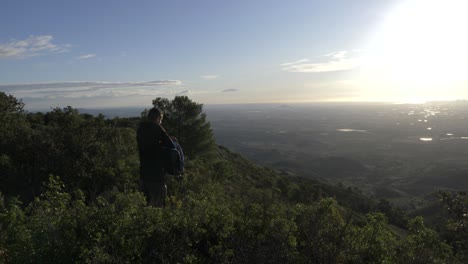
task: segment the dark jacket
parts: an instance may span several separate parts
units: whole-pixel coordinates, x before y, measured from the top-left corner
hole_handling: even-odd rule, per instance
[[[142,180],[149,181],[164,181],[164,173],[162,157],[162,147],[174,148],[174,145],[170,138],[161,126],[153,122],[142,121],[139,125],[137,133],[137,139],[140,161],[140,176]]]

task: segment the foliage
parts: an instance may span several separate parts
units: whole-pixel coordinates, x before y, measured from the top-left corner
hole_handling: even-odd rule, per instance
[[[451,192],[439,192],[439,197],[445,207],[448,214],[447,226],[448,232],[448,239],[450,243],[453,247],[456,253],[462,258],[468,262],[468,196],[467,192],[449,193]]]
[[[399,249],[400,259],[399,263],[457,263],[453,256],[450,246],[444,242],[440,240],[436,232],[425,227],[423,221],[423,217],[417,217],[409,221],[409,234],[401,244]]]
[[[19,195],[28,201],[41,192],[42,183],[48,179],[49,174],[59,175],[71,191],[80,188],[90,195],[94,196],[114,186],[124,189],[136,184],[138,167],[135,143],[134,130],[126,128],[119,128],[108,125],[102,116],[94,117],[87,115],[82,115],[75,109],[68,107],[63,109],[57,108],[45,114],[40,113],[27,115],[23,113],[19,114],[11,125],[5,128],[3,123],[1,128],[10,130],[8,138],[2,145],[0,156],[0,170],[2,174],[0,190],[7,195]]]
[[[15,97],[11,95],[7,95],[7,94],[1,91],[0,92],[0,112],[2,115],[6,113],[18,113],[23,112],[24,104],[21,99],[19,100],[15,98]]]
[[[348,237],[352,246],[351,255],[352,263],[394,263],[397,259],[396,248],[397,250],[397,237],[388,229],[386,217],[380,213],[372,213],[367,215],[365,225],[360,228],[353,227]]]

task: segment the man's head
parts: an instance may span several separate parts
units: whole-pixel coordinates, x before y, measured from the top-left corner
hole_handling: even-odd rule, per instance
[[[159,109],[155,107],[151,109],[150,109],[147,116],[149,120],[158,124],[158,125],[161,124],[163,117],[163,112]]]

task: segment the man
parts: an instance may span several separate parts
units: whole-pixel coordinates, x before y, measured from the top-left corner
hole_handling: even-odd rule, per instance
[[[165,173],[163,165],[162,149],[163,147],[174,148],[174,144],[161,125],[163,117],[163,112],[157,108],[152,108],[148,113],[146,120],[143,120],[139,125],[137,133],[137,138],[140,161],[140,187],[145,194],[148,202],[150,204],[157,207],[164,207],[167,190],[165,182]]]

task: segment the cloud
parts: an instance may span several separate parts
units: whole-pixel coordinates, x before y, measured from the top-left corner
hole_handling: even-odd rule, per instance
[[[147,86],[155,85],[162,86],[167,86],[182,85],[182,81],[178,80],[156,80],[158,81],[141,82],[137,82],[133,83],[134,85]]]
[[[306,63],[309,60],[304,59],[297,61],[288,63],[284,63],[279,66],[283,66],[282,71],[292,72],[312,73],[331,72],[349,70],[355,69],[361,65],[361,60],[359,56],[350,54],[350,52],[346,51],[340,51],[323,55],[329,60],[324,62]]]
[[[167,94],[176,94],[177,92],[173,91],[173,87],[182,85],[182,82],[178,80],[156,80],[158,81],[138,82],[63,82],[43,83],[21,84],[0,84],[0,90],[7,92],[19,98],[77,98],[106,97],[119,97],[135,95],[143,95],[151,96]]]
[[[88,59],[96,57],[96,54],[86,54],[84,55],[78,56],[77,59],[79,60]]]
[[[335,59],[345,59],[348,53],[347,51],[337,51],[339,52],[335,52],[324,55],[327,57],[331,57]]]
[[[222,92],[235,92],[239,90],[237,89],[227,89],[225,90],[220,91]]]
[[[53,43],[53,36],[49,35],[43,35],[39,36],[31,36],[24,40],[11,40],[5,43],[0,43],[0,59],[5,58],[25,58],[40,55],[46,53],[60,53],[67,52],[71,46],[70,44],[66,44],[60,45]]]
[[[216,75],[203,75],[199,77],[206,80],[208,80],[216,79],[220,76]]]
[[[178,92],[177,95],[181,95],[190,93],[190,90],[185,90]]]
[[[310,60],[306,59],[301,59],[293,62],[289,62],[281,64],[281,66],[288,66],[296,64],[305,63],[303,62],[307,62]]]

